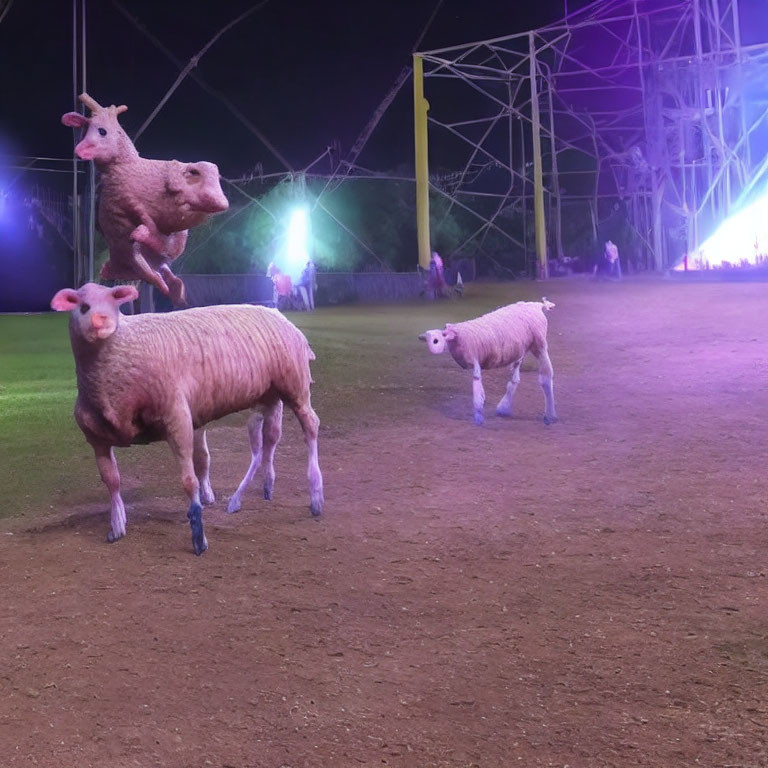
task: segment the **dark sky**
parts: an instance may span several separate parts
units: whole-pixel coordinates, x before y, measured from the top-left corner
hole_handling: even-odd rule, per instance
[[[411,50],[437,4],[437,0],[377,0],[309,2],[302,0],[272,0],[218,40],[193,71],[230,100],[269,140],[295,169],[303,168],[337,139],[346,153],[403,66],[409,64]],[[60,125],[60,115],[72,108],[72,2],[68,0],[15,0],[0,26],[0,153],[55,157],[72,157],[72,130]],[[130,109],[120,120],[131,136],[160,101],[180,71],[148,38],[122,15],[111,0],[87,0],[87,90],[102,103],[126,103]],[[225,107],[188,76],[138,142],[139,151],[146,157],[204,159],[218,163],[224,175],[238,175],[261,163],[267,172],[286,169]],[[424,50],[527,30],[562,18],[564,0],[444,0],[419,49]],[[122,0],[124,7],[184,65],[223,26],[254,5],[253,0],[211,0],[199,3],[182,0]],[[408,82],[396,105],[387,134],[411,154],[411,86]]]

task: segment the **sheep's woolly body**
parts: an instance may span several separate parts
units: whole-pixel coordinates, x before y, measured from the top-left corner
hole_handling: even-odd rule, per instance
[[[514,395],[520,380],[520,366],[526,353],[530,352],[539,359],[539,381],[545,396],[545,423],[552,423],[557,420],[553,390],[553,370],[547,347],[547,320],[544,312],[555,306],[545,298],[540,302],[521,302],[503,307],[478,318],[455,324],[447,324],[443,330],[435,329],[427,331],[420,336],[432,354],[440,354],[447,348],[454,359],[462,368],[472,370],[473,405],[475,422],[479,425],[484,422],[483,411],[485,393],[482,381],[482,370],[510,366],[510,377],[505,394],[497,406],[496,413],[502,416],[511,416]]]
[[[456,338],[447,342],[448,351],[462,368],[473,368],[476,361],[482,369],[504,367],[522,359],[528,350],[537,356],[542,348],[546,349],[547,319],[543,311],[550,302],[521,302],[500,308],[478,318],[455,324],[447,324],[446,328],[456,332]]]
[[[62,122],[70,127],[86,128],[85,134],[74,150],[80,158],[94,161],[100,172],[99,223],[109,249],[109,258],[102,269],[101,277],[105,279],[142,279],[170,297],[176,307],[186,304],[183,282],[171,272],[170,263],[184,251],[189,229],[204,222],[213,214],[227,210],[229,204],[221,188],[217,165],[207,162],[189,163],[141,158],[131,140],[119,124],[118,117],[127,107],[103,107],[84,92],[79,99],[91,109],[90,119],[75,111],[62,115]]]
[[[76,359],[79,391],[75,417],[89,439],[104,440],[119,446],[166,438],[165,414],[173,411],[180,398],[187,403],[195,429],[223,415],[253,407],[264,399],[280,397],[288,403],[303,406],[309,398],[310,373],[309,362],[314,356],[304,335],[276,310],[244,305],[198,308],[163,315],[153,314],[121,317],[117,331],[100,345],[89,344],[73,332],[71,336]]]
[[[89,282],[77,290],[60,289],[50,302],[53,310],[70,312],[70,334],[79,385],[74,417],[94,451],[97,467],[111,497],[109,542],[126,535],[126,511],[120,492],[120,475],[112,447],[166,439],[178,461],[182,483],[191,505],[188,512],[194,551],[200,556],[208,547],[202,519],[202,506],[216,500],[210,482],[210,459],[204,425],[211,420],[252,407],[254,411],[247,422],[252,463],[228,504],[228,513],[239,510],[243,493],[264,462],[264,498],[271,499],[275,477],[273,456],[281,435],[284,402],[295,412],[307,442],[310,509],[315,516],[321,514],[324,504],[322,475],[318,460],[319,420],[311,405],[309,361],[315,358],[304,335],[276,310],[246,305],[199,308],[163,315],[121,316],[118,306],[139,296],[133,286],[106,287]]]

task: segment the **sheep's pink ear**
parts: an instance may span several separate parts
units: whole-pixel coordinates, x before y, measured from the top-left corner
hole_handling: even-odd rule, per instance
[[[446,326],[445,330],[443,330],[443,337],[448,341],[453,341],[456,337],[456,332],[451,326]]]
[[[75,112],[70,112],[62,115],[61,121],[64,125],[75,128],[76,127],[82,127],[89,124],[89,118],[87,118],[82,114]]]
[[[122,285],[114,287],[110,291],[110,293],[114,302],[118,306],[128,301],[132,301],[138,298],[139,294],[136,288],[131,285]]]
[[[51,308],[57,311],[70,311],[77,307],[80,302],[80,298],[75,290],[69,288],[58,291],[51,300]]]

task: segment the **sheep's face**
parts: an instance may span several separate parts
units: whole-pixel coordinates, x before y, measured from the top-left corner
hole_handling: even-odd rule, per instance
[[[77,290],[71,289],[61,289],[52,299],[51,306],[55,311],[71,311],[71,327],[76,334],[90,343],[96,343],[110,337],[118,328],[120,316],[119,305],[127,301],[135,300],[138,296],[137,290],[132,286],[118,286],[111,288],[93,283],[87,283]]]
[[[229,208],[229,203],[220,186],[220,177],[218,167],[213,163],[203,161],[195,163],[181,163],[177,161],[171,161],[168,165],[168,174],[167,187],[170,192],[177,196],[177,203],[191,211],[211,214],[225,211]]]
[[[434,354],[440,354],[445,350],[447,341],[453,340],[457,334],[447,325],[445,330],[436,329],[427,331],[418,338],[426,342],[430,352]]]
[[[101,165],[107,165],[115,161],[128,150],[132,155],[135,151],[131,142],[117,121],[117,117],[108,110],[103,110],[88,118],[76,112],[71,112],[62,116],[63,124],[73,127],[87,127],[85,135],[75,148],[76,155],[83,160],[92,160]]]

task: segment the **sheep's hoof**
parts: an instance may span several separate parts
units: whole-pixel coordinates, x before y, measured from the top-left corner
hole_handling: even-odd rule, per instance
[[[202,505],[193,502],[188,512],[188,518],[190,522],[190,526],[192,531],[192,538],[193,548],[196,555],[200,555],[207,550],[208,546],[204,533],[202,518]]]
[[[480,412],[475,412],[474,416],[474,420],[476,425],[480,426],[484,423],[484,419],[482,413]]]
[[[323,505],[322,501],[317,502],[311,502],[310,509],[312,516],[317,517],[321,515],[323,510]]]
[[[111,529],[107,535],[107,541],[110,543],[114,543],[124,536],[124,533],[119,534],[115,534]]]
[[[228,501],[227,512],[228,514],[232,514],[238,512],[241,507],[239,500],[234,496]]]
[[[273,493],[273,489],[269,487],[265,486],[264,485],[263,493],[264,499],[268,501],[272,500]]]
[[[543,420],[545,425],[550,425],[555,423],[559,420],[557,416],[552,416],[544,415]]]
[[[512,416],[512,412],[511,409],[502,407],[496,409],[496,416],[508,418]]]
[[[209,505],[215,503],[215,495],[210,486],[206,487],[201,486],[200,490],[201,502],[205,505]]]

